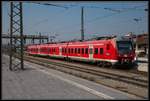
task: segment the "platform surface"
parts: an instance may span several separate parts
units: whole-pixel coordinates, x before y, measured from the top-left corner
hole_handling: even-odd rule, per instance
[[[108,87],[83,79],[67,74],[52,69],[48,69],[42,66],[32,63],[25,61],[24,62],[24,66],[25,70],[23,71],[10,71],[9,68],[9,57],[6,55],[2,55],[2,99],[62,99],[89,99],[94,99],[98,100],[107,99],[141,99],[137,97],[136,96],[125,93]]]

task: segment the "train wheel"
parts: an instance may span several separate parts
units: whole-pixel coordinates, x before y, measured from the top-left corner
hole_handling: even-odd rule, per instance
[[[103,62],[103,66],[106,67],[111,67],[111,63],[109,62]]]
[[[113,68],[113,67],[112,63],[108,63],[108,67]]]
[[[103,67],[107,67],[107,62],[103,62]]]
[[[101,62],[97,62],[97,64],[99,67],[103,67],[104,66],[104,62],[102,60]]]

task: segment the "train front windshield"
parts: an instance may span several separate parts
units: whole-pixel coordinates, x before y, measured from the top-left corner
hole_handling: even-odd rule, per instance
[[[120,54],[126,54],[130,53],[133,49],[132,42],[130,41],[117,41],[117,47]]]

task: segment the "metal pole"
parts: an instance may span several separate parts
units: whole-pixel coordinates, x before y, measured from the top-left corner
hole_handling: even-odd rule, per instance
[[[40,39],[40,45],[41,43],[41,33],[39,33]]]
[[[24,44],[26,44],[26,38],[24,38]]]
[[[24,52],[23,54],[23,46],[24,48],[23,39],[23,22],[22,9],[22,2],[20,2],[20,27],[22,28],[20,28],[21,42],[21,69],[24,69],[23,56]]]
[[[9,53],[10,57],[10,61],[9,68],[12,72],[12,30],[13,18],[12,20],[13,16],[13,2],[10,2],[10,12],[11,10],[10,14],[11,12],[10,17],[10,55]]]
[[[34,44],[34,38],[32,38],[32,44]]]
[[[47,44],[48,42],[48,37],[47,39]]]
[[[81,7],[81,41],[84,41],[84,7]]]

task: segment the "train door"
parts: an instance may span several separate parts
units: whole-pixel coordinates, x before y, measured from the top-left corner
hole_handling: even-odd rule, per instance
[[[105,58],[107,59],[111,59],[112,51],[113,51],[111,47],[111,44],[109,43],[108,42],[105,46]]]
[[[89,47],[89,59],[92,60],[93,60],[93,45],[90,44]]]
[[[99,53],[98,58],[103,60],[105,58],[104,53],[104,47],[99,47],[99,51],[98,55]]]
[[[59,50],[59,55],[62,56],[62,47],[60,46],[58,46]]]

